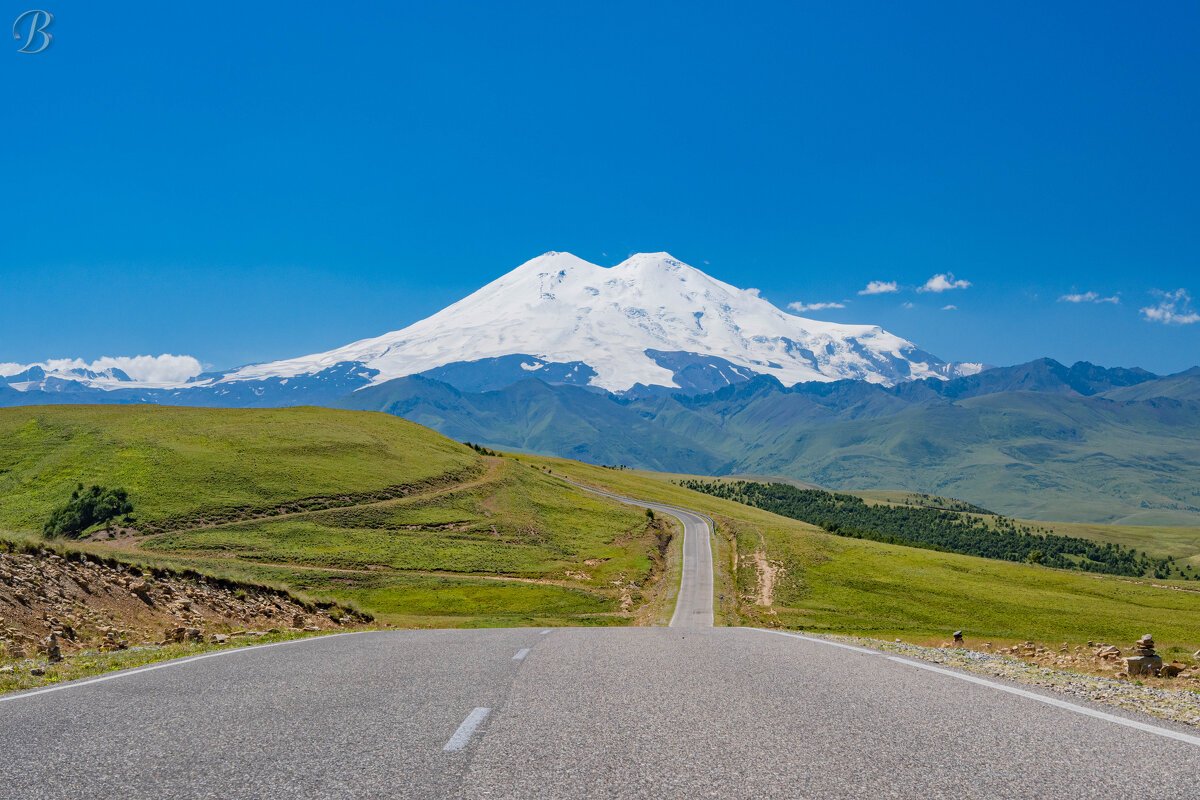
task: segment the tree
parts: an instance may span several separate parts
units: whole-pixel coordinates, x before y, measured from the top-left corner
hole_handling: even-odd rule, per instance
[[[110,488],[94,485],[85,491],[83,484],[78,484],[66,503],[53,509],[44,527],[44,532],[47,537],[67,536],[76,537],[92,526],[101,523],[110,524],[111,520],[123,514],[130,514],[133,510],[133,504],[129,501],[127,491],[122,488]]]

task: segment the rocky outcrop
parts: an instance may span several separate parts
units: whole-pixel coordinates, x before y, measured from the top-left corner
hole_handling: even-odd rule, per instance
[[[318,631],[367,622],[366,616],[333,604],[314,605],[279,590],[186,573],[146,568],[79,552],[62,553],[38,546],[23,547],[0,542],[0,661],[34,657],[53,662],[80,650],[114,651],[136,645],[186,641],[227,642],[231,637],[287,629]]]

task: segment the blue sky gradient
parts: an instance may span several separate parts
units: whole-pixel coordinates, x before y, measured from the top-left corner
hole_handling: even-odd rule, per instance
[[[775,304],[837,302],[846,307],[804,312],[817,318],[879,324],[948,359],[1007,364],[1044,356],[1172,372],[1200,363],[1200,326],[1183,295],[1165,302],[1155,291],[1200,293],[1200,67],[1196,58],[1200,13],[1196,4],[855,4],[601,3],[109,4],[45,0],[57,39],[44,54],[2,53],[4,190],[0,197],[0,362],[165,352],[189,353],[218,368],[318,351],[404,326],[439,309],[534,255],[553,248],[610,265],[637,251],[665,250],[731,284],[757,287]],[[971,287],[938,293],[914,291],[935,274],[951,274]],[[871,280],[897,282],[895,294],[858,295]],[[1090,293],[1120,302],[1064,302],[1062,295]],[[30,5],[1,0],[9,22]],[[1141,308],[1168,310],[1151,321]]]

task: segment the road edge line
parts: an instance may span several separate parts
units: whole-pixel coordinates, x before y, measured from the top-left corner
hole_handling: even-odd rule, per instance
[[[899,656],[889,655],[884,652],[800,634],[776,630],[743,626],[743,630],[780,635],[819,644],[850,650],[864,654],[883,657],[887,660],[987,687],[1069,711],[1200,747],[1200,736],[1190,734],[1131,719],[1114,714],[1005,684],[974,675]]]
[[[91,678],[71,681],[8,695],[0,696],[0,703],[27,698],[59,691],[101,683],[121,678],[187,664],[215,657],[269,648],[374,632],[378,631],[347,631],[336,633],[240,647],[234,647],[187,657],[174,659],[131,669],[121,670]]]

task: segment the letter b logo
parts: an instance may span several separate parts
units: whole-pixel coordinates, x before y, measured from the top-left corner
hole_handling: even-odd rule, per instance
[[[13,38],[24,42],[17,51],[24,54],[32,54],[41,53],[49,47],[54,37],[47,30],[53,21],[53,14],[43,10],[28,10],[19,15],[16,19],[13,26]]]

